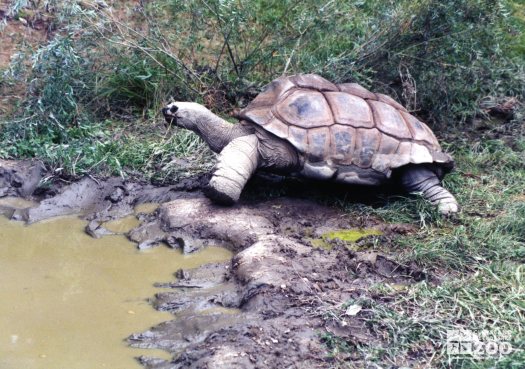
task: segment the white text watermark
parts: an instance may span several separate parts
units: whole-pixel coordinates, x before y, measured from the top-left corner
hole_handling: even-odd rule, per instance
[[[509,332],[490,330],[485,330],[477,332],[465,329],[458,330],[447,330],[447,339],[446,346],[447,354],[452,358],[462,358],[471,357],[475,359],[484,359],[500,357],[509,354],[513,352],[513,348],[511,344],[511,336]]]

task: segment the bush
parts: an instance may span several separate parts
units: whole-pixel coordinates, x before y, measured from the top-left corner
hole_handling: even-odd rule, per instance
[[[522,10],[509,0],[455,0],[381,1],[377,0],[329,1],[320,6],[317,0],[268,0],[159,0],[146,3],[145,7],[128,10],[128,23],[124,23],[112,12],[85,1],[81,7],[75,2],[58,1],[38,3],[36,12],[51,12],[55,37],[33,55],[31,68],[26,73],[29,89],[15,117],[6,123],[0,135],[11,146],[0,151],[5,156],[33,156],[41,153],[41,144],[64,145],[73,141],[93,148],[100,140],[100,123],[107,119],[130,120],[156,117],[159,106],[169,98],[198,101],[223,114],[244,105],[269,81],[283,74],[306,72],[318,73],[336,82],[356,81],[374,90],[393,95],[410,109],[436,127],[460,127],[481,111],[478,103],[489,96],[492,102],[506,96],[524,97],[525,76],[519,42],[524,23],[512,14]],[[18,12],[27,2],[13,1]]]
[[[430,122],[458,126],[479,112],[479,104],[482,99],[488,97],[516,96],[522,100],[525,95],[525,79],[523,59],[516,56],[512,51],[512,45],[509,39],[511,32],[521,32],[510,27],[510,10],[508,1],[484,0],[469,0],[460,2],[453,0],[425,0],[412,7],[412,15],[397,31],[398,35],[394,38],[390,37],[369,59],[366,64],[375,73],[374,78],[383,82],[397,91],[399,95],[410,108],[426,116]],[[390,34],[396,34],[394,29]]]
[[[459,2],[454,0],[386,1],[332,1],[321,7],[317,1],[203,1],[199,0],[187,1],[172,0],[167,3],[172,15],[161,29],[172,29],[169,53],[174,54],[196,70],[205,70],[229,89],[230,102],[243,104],[234,98],[243,95],[242,91],[252,85],[259,86],[284,73],[315,72],[337,82],[355,81],[395,96],[412,110],[426,117],[429,122],[460,126],[479,111],[479,102],[486,97],[516,96],[523,99],[525,82],[523,60],[513,50],[512,38],[521,31],[511,18],[511,4],[505,0],[470,0]]]

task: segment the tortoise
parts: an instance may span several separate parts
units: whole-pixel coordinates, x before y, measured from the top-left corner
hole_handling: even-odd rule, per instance
[[[441,178],[455,166],[452,157],[443,151],[430,128],[407,111],[403,106],[387,95],[372,92],[356,83],[335,84],[315,74],[300,74],[278,78],[271,83],[237,116],[241,124],[230,124],[201,105],[193,102],[172,102],[162,109],[166,122],[196,132],[219,156],[205,194],[217,203],[232,204],[238,200],[245,185],[257,168],[281,174],[294,174],[320,180],[331,180],[350,184],[375,185],[396,181],[409,193],[420,192],[424,198],[436,205],[442,214],[458,213],[459,206],[452,194],[441,186]]]

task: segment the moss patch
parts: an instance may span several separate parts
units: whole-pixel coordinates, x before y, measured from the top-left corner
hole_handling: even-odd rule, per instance
[[[384,233],[376,229],[345,229],[343,230],[337,230],[324,233],[321,238],[309,239],[310,242],[314,247],[326,249],[331,249],[333,245],[333,242],[341,241],[345,243],[355,243],[365,237],[378,235],[382,235]]]
[[[381,235],[384,233],[376,229],[350,229],[346,230],[340,230],[329,232],[323,234],[322,239],[328,241],[332,241],[338,239],[342,241],[349,242],[356,242],[365,237],[375,235]]]

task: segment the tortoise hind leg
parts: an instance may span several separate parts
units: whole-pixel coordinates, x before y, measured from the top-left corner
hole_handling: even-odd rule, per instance
[[[258,144],[258,139],[254,134],[250,135],[239,137],[231,141],[221,152],[209,184],[205,190],[206,195],[215,202],[227,205],[231,205],[238,200],[245,185],[258,166],[259,161]]]
[[[438,207],[438,210],[441,214],[448,215],[459,212],[459,204],[451,193],[441,186],[441,182],[434,172],[422,165],[410,166],[402,169],[400,180],[402,187],[409,193],[420,192],[425,199]]]

